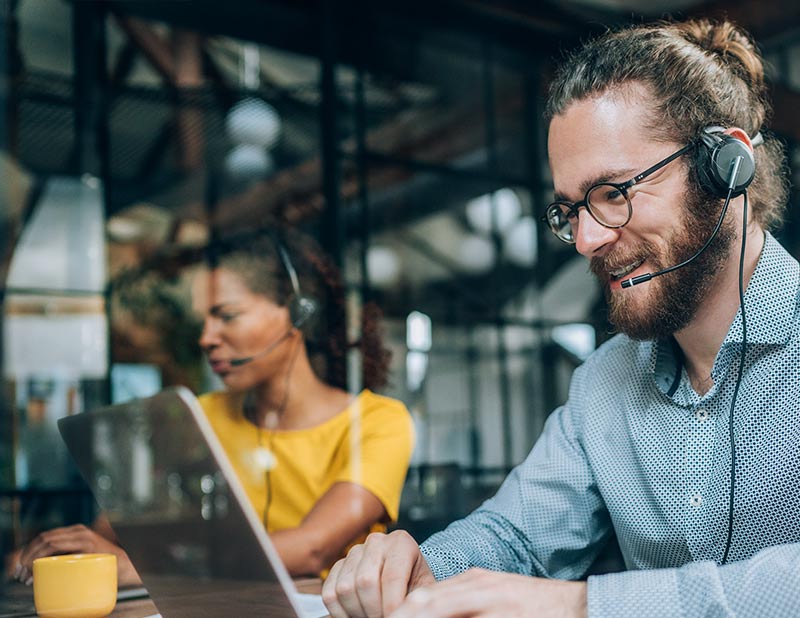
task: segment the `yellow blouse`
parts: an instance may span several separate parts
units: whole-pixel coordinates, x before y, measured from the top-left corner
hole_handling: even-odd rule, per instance
[[[333,484],[343,481],[356,483],[374,494],[384,506],[391,522],[397,519],[401,493],[414,444],[414,431],[410,415],[402,402],[363,390],[346,409],[322,424],[307,429],[287,431],[260,429],[244,417],[241,393],[213,392],[200,397],[200,403],[225,450],[253,506],[269,532],[297,527],[316,502]],[[361,542],[368,532],[386,530],[385,521],[376,524],[355,542]]]

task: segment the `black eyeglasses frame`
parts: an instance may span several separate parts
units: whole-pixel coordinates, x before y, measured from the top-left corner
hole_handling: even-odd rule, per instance
[[[547,224],[552,233],[560,240],[568,244],[575,244],[575,238],[568,239],[559,234],[551,222],[552,218],[550,214],[553,210],[567,205],[568,213],[574,213],[578,217],[580,208],[585,208],[591,217],[601,226],[611,229],[621,228],[628,224],[632,216],[632,204],[627,190],[638,184],[652,174],[661,169],[676,159],[694,149],[696,144],[690,143],[633,177],[629,180],[621,183],[609,182],[598,182],[588,188],[582,200],[573,203],[565,200],[557,200],[550,203],[545,210],[544,214],[539,220]],[[625,222],[618,225],[610,225],[600,221],[593,212],[588,197],[598,186],[606,186],[613,187],[625,197],[628,208],[628,214]]]

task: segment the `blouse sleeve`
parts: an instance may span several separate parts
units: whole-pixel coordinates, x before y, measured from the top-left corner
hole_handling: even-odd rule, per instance
[[[404,404],[400,401],[367,393],[359,397],[353,405],[351,413],[349,465],[343,466],[334,481],[354,482],[373,493],[383,504],[391,521],[397,521],[400,498],[415,440],[412,418]]]

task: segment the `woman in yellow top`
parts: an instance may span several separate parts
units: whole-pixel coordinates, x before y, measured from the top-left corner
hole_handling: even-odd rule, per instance
[[[205,316],[200,345],[228,390],[201,397],[201,402],[255,508],[291,574],[318,574],[334,563],[350,545],[397,518],[401,492],[413,446],[413,426],[405,405],[367,390],[385,382],[387,357],[371,317],[364,326],[361,345],[366,389],[356,396],[320,378],[309,355],[305,337],[329,344],[323,356],[330,376],[344,366],[346,346],[332,336],[323,319],[344,309],[342,287],[334,269],[309,247],[310,241],[294,235],[292,245],[278,238],[223,249],[205,275],[194,279],[193,307]],[[324,296],[334,302],[323,311],[321,301]]]
[[[400,496],[413,446],[413,424],[403,403],[371,392],[385,383],[389,357],[381,344],[375,312],[365,307],[360,345],[365,390],[358,394],[347,393],[342,383],[348,345],[329,327],[344,317],[344,294],[337,271],[305,236],[235,238],[214,248],[207,266],[193,280],[192,303],[204,322],[198,343],[227,390],[201,396],[200,401],[250,499],[291,575],[322,574],[354,544],[362,541],[368,532],[381,530],[397,518]],[[28,583],[34,558],[57,553],[110,551],[118,555],[119,585],[139,583],[139,578],[124,551],[112,542],[112,531],[78,525],[40,533],[22,552],[15,575]]]

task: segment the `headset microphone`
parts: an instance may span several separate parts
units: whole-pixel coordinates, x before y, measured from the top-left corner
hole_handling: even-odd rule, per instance
[[[258,358],[265,356],[272,352],[273,350],[290,336],[294,329],[294,326],[288,330],[279,338],[269,346],[263,350],[253,355],[247,357],[231,359],[228,363],[234,367],[238,367],[247,364]]]
[[[708,247],[716,236],[724,219],[730,200],[730,194],[726,199],[719,218],[715,227],[712,233],[700,249],[688,259],[676,265],[652,273],[648,273],[624,280],[620,283],[622,288],[628,288],[633,286],[650,280],[656,277],[672,272],[688,265],[698,258]],[[733,177],[734,179],[739,166],[740,159],[737,158],[733,163]]]

